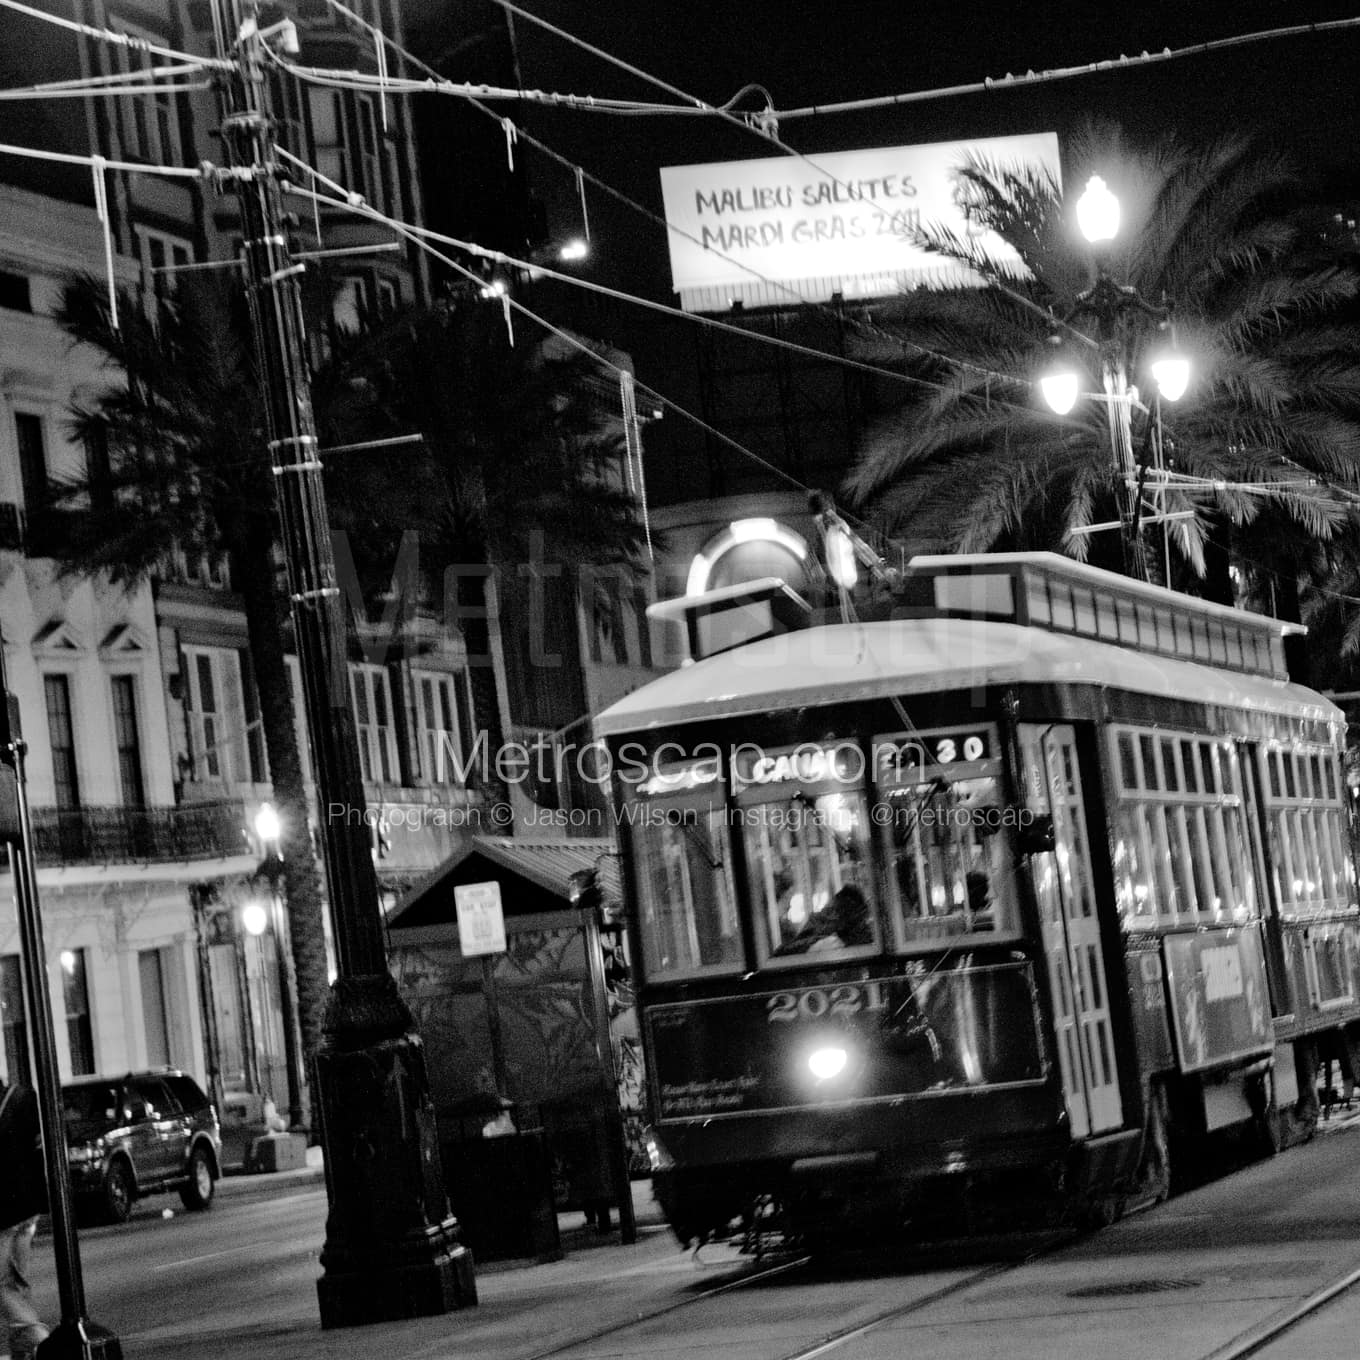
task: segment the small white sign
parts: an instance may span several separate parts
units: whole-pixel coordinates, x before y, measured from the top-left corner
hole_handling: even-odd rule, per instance
[[[455,886],[454,893],[458,921],[460,950],[465,957],[470,957],[505,952],[507,946],[499,882],[487,882]]]

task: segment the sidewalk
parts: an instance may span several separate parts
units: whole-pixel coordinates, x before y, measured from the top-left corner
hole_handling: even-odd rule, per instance
[[[703,1258],[683,1252],[666,1226],[646,1180],[631,1184],[638,1231],[636,1244],[622,1245],[616,1219],[613,1231],[599,1235],[579,1211],[558,1214],[564,1258],[553,1262],[513,1261],[477,1262],[478,1305],[433,1316],[322,1331],[317,1315],[314,1260],[286,1272],[264,1296],[246,1300],[217,1298],[201,1315],[124,1333],[124,1352],[141,1360],[242,1360],[370,1360],[377,1350],[387,1360],[520,1360],[634,1317],[656,1300],[671,1301],[679,1274],[702,1279],[705,1287],[751,1269],[752,1260],[725,1246],[706,1249]],[[229,1177],[218,1184],[224,1199],[259,1197],[317,1185],[318,1167],[293,1172]]]

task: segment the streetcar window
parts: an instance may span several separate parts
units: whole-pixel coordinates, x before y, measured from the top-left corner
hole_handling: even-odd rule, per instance
[[[1117,737],[1122,781],[1126,787],[1138,787],[1140,783],[1138,772],[1137,760],[1131,735],[1127,733],[1120,733]]]
[[[1239,757],[1231,744],[1203,736],[1118,729],[1113,734],[1114,762],[1120,790],[1113,821],[1116,892],[1125,929],[1188,921],[1198,923],[1238,923],[1256,918],[1258,899]]]
[[[737,969],[744,964],[730,865],[730,850],[725,811],[721,801],[692,796],[656,798],[652,803],[636,805],[635,838],[640,904],[639,916],[646,972],[650,980]]]
[[[894,892],[895,924],[899,946],[907,948],[953,936],[1010,932],[1015,928],[1007,838],[1000,831],[1005,822],[997,778],[991,775],[940,781],[892,790],[889,842],[889,880]]]
[[[1227,660],[1227,647],[1224,628],[1222,624],[1214,623],[1209,627],[1211,658],[1216,664],[1224,664]]]
[[[1264,755],[1267,767],[1266,802],[1271,864],[1277,900],[1285,916],[1310,916],[1351,905],[1354,895],[1354,880],[1346,850],[1346,816],[1336,771],[1336,753],[1327,748],[1286,749],[1278,746]]]
[[[1050,589],[1052,620],[1055,628],[1070,630],[1074,628],[1075,623],[1071,588],[1063,583],[1054,583]]]
[[[1075,630],[1088,636],[1094,635],[1096,630],[1095,598],[1090,590],[1075,587],[1072,592],[1075,626]]]
[[[863,793],[847,790],[808,796],[798,792],[791,799],[750,804],[742,809],[742,823],[753,913],[763,926],[761,951],[770,962],[816,954],[819,962],[872,953],[879,945],[868,849],[868,815]]]
[[[1124,645],[1137,646],[1138,642],[1138,631],[1133,603],[1119,598],[1116,602],[1119,625],[1119,639]]]

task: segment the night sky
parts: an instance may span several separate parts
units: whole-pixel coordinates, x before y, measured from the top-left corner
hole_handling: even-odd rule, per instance
[[[566,0],[524,0],[524,8],[705,101],[722,104],[750,81],[765,86],[778,109],[934,88],[1184,46],[1276,27],[1357,17],[1356,4],[1241,2],[1229,5],[1069,3],[996,4],[845,0],[826,5],[775,0],[647,0],[641,5],[584,5]],[[1068,129],[1090,116],[1113,118],[1142,139],[1171,129],[1190,141],[1226,131],[1255,132],[1289,151],[1319,193],[1354,211],[1360,191],[1360,34],[1357,30],[1284,38],[1142,68],[1101,72],[1036,88],[997,91],[875,111],[784,121],[779,136],[801,152],[837,151],[1009,133]],[[659,166],[756,158],[773,152],[756,137],[711,118],[623,118],[551,109],[505,107],[529,132],[660,215]],[[556,319],[631,352],[641,379],[696,410],[693,326],[547,288],[541,303]],[[673,301],[663,230],[588,189],[594,250],[587,276],[660,301]],[[664,93],[543,31],[523,18],[514,20],[522,81],[527,87],[601,96],[667,99]],[[532,191],[546,205],[549,235],[562,238],[580,230],[574,178],[529,148],[521,148]],[[404,10],[427,51],[431,37],[467,44],[485,0],[406,0]],[[658,465],[657,490],[668,496],[667,474],[693,458],[696,434],[671,417],[648,432],[649,463]],[[754,110],[764,100],[748,96],[739,107]]]

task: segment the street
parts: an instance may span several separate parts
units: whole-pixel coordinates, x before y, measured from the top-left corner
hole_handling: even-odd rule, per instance
[[[643,1222],[636,1247],[583,1234],[577,1216],[564,1216],[566,1260],[544,1265],[481,1265],[477,1308],[440,1317],[327,1332],[318,1326],[315,1287],[326,1205],[319,1185],[267,1199],[242,1200],[227,1192],[207,1215],[162,1216],[165,1198],[147,1201],[128,1225],[82,1233],[82,1255],[92,1318],[117,1332],[128,1357],[369,1356],[378,1345],[388,1360],[525,1360],[568,1352],[577,1360],[684,1352],[691,1359],[791,1360],[823,1347],[844,1360],[877,1360],[911,1351],[943,1360],[1006,1355],[1007,1360],[1189,1360],[1240,1353],[1232,1346],[1283,1318],[1297,1303],[1360,1267],[1360,1112],[1331,1121],[1312,1144],[1247,1168],[1081,1240],[921,1260],[866,1253],[823,1264],[794,1258],[754,1261],[723,1245],[683,1254],[658,1219],[645,1186],[637,1187]],[[1316,1360],[1350,1355],[1360,1316],[1360,1295],[1349,1289],[1260,1354]],[[57,1308],[49,1239],[39,1241],[36,1271],[41,1305],[52,1316]]]

